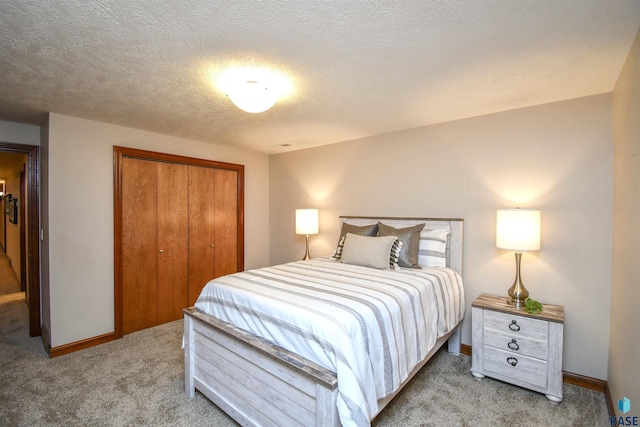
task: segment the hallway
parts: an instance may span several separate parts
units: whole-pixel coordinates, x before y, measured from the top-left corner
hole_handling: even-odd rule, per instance
[[[40,337],[30,337],[28,325],[28,309],[25,299],[25,293],[20,291],[19,285],[15,275],[11,269],[6,255],[0,250],[0,350],[7,350],[13,347],[13,351],[0,351],[0,369],[5,370],[11,369],[11,360],[6,359],[1,355],[19,354],[21,350],[49,358],[45,351]]]
[[[20,287],[14,274],[9,265],[8,257],[0,250],[0,297],[4,302],[4,298],[10,295],[17,293],[21,293],[24,299],[24,293],[20,291]]]

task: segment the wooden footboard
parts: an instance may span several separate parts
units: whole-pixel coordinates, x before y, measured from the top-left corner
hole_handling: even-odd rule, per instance
[[[244,426],[340,426],[336,405],[338,380],[334,373],[317,364],[192,307],[184,310],[185,391],[193,398],[197,389],[239,423]],[[378,414],[448,339],[449,353],[460,354],[459,326],[451,333],[439,339],[427,357],[418,365],[396,393],[379,401]]]
[[[334,373],[308,360],[191,307],[184,310],[185,370],[185,388],[188,395],[193,398],[197,389],[239,423],[244,426],[340,426],[336,407],[337,389],[337,379]]]

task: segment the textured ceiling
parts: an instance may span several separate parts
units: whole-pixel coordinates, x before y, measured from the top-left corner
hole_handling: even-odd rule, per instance
[[[0,5],[0,119],[38,124],[48,111],[215,143],[240,146],[266,153],[289,151],[500,111],[612,91],[640,23],[640,0],[550,0],[342,1],[84,0],[1,0]],[[237,109],[212,82],[223,71],[238,65],[266,66],[290,77],[293,91],[266,113],[250,114]]]

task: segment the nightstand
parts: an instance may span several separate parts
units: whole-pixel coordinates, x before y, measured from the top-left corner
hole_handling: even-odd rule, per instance
[[[508,303],[508,297],[481,294],[472,304],[472,365],[471,374],[480,380],[486,376],[539,392],[544,393],[551,403],[562,402],[563,392],[562,364],[564,307],[544,303],[542,312],[534,315],[528,313],[522,308],[518,308]]]

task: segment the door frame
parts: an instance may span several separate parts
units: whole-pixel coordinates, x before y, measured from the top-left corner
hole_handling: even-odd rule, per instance
[[[26,286],[27,301],[29,316],[29,333],[31,337],[42,335],[40,303],[41,298],[40,291],[40,219],[39,187],[40,177],[40,170],[39,147],[30,145],[5,142],[0,142],[0,152],[22,153],[27,155],[27,175],[26,179],[27,191],[27,222],[26,239],[28,252],[27,256],[28,282]]]
[[[20,275],[21,291],[26,291],[26,285],[28,281],[27,269],[28,259],[29,258],[28,247],[26,240],[26,212],[24,200],[26,199],[27,194],[26,171],[26,164],[22,165],[20,173],[20,200],[23,200],[19,204],[19,212],[18,216],[19,220],[20,244],[20,251],[21,255],[20,264]]]
[[[122,161],[125,157],[138,159],[207,167],[218,169],[234,170],[238,172],[237,191],[237,237],[238,241],[237,252],[237,261],[238,271],[244,271],[244,165],[228,163],[156,152],[118,146],[114,146],[113,152],[114,172],[114,334],[116,338],[123,338],[123,294],[122,271],[122,173]]]

